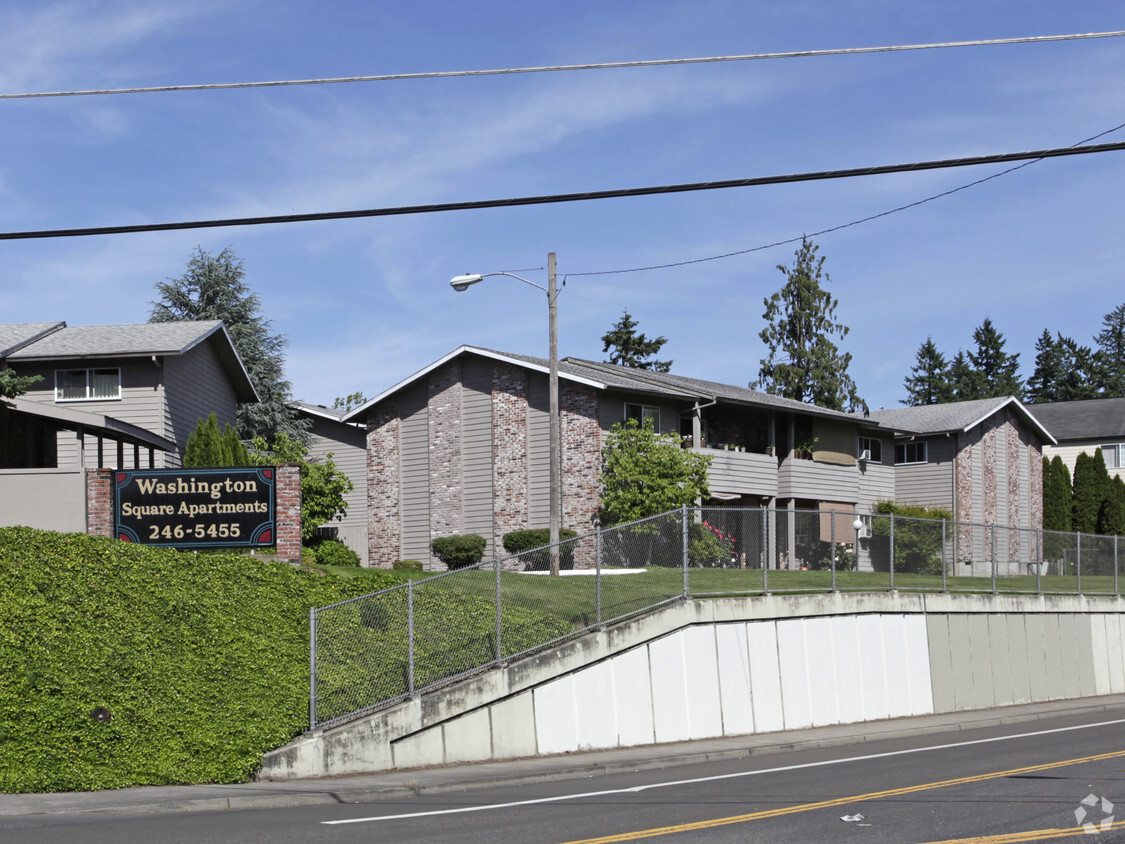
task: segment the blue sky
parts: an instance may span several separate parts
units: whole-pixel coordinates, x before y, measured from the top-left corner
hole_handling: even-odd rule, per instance
[[[654,68],[216,91],[0,101],[0,231],[14,231],[373,208],[760,176],[1067,146],[1125,122],[1125,38]],[[546,297],[502,276],[458,295],[447,284],[456,273],[511,270],[544,284],[547,252],[557,252],[560,278],[569,276],[559,304],[560,355],[602,359],[601,337],[627,308],[648,336],[663,335],[676,373],[741,385],[757,378],[764,298],[780,288],[794,245],[671,269],[611,275],[578,275],[698,259],[756,247],[887,211],[1004,169],[995,166],[835,181],[498,210],[72,239],[0,241],[3,322],[65,320],[72,325],[144,322],[158,282],[180,275],[194,248],[235,250],[276,331],[288,337],[287,370],[296,398],[322,404],[358,390],[373,396],[462,344],[546,356]],[[370,3],[296,0],[0,3],[0,93],[315,78],[710,56],[1084,33],[1125,29],[1120,4],[1097,0],[974,0],[591,1]],[[990,317],[1030,375],[1036,339],[1046,327],[1090,344],[1105,314],[1124,302],[1120,224],[1125,152],[1055,159],[911,210],[817,238],[853,360],[850,371],[869,406],[897,406],[918,345],[929,335],[947,356],[972,346],[972,330]]]

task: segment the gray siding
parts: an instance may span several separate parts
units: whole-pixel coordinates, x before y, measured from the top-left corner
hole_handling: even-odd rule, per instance
[[[209,342],[191,349],[186,355],[163,358],[163,396],[167,404],[163,412],[164,430],[156,432],[176,442],[181,454],[186,446],[187,439],[195,429],[200,419],[206,419],[210,413],[215,412],[220,430],[228,423],[235,426],[237,420],[237,403],[234,391]],[[171,465],[181,465],[178,460]]]
[[[330,455],[335,467],[352,481],[353,490],[343,497],[347,506],[347,513],[343,520],[330,522],[322,527],[335,529],[338,538],[359,554],[362,565],[366,563],[368,556],[367,523],[366,433],[363,429],[315,416],[308,416],[312,423],[309,456],[322,461]]]
[[[429,459],[427,389],[425,383],[412,385],[400,398],[401,511],[402,543],[400,555],[402,559],[411,559],[425,562],[430,560],[430,518]]]
[[[708,456],[712,459],[708,475],[710,491],[715,492],[765,496],[772,498],[778,496],[778,481],[777,460],[774,456],[742,452],[723,451],[705,448],[692,450],[696,453]]]
[[[463,517],[464,533],[484,536],[489,542],[486,552],[486,557],[494,553],[491,543],[493,533],[492,438],[492,363],[468,356],[462,364],[462,416],[461,429],[463,440],[462,454],[463,504]]]
[[[955,441],[951,438],[942,437],[928,440],[928,462],[924,464],[904,464],[895,467],[894,499],[899,503],[942,508],[953,510],[954,459],[956,447]],[[980,460],[974,460],[974,471],[979,471]],[[980,489],[979,480],[974,482],[974,489]]]
[[[668,402],[664,402],[652,397],[640,397],[619,392],[606,391],[599,401],[599,421],[603,434],[611,429],[613,425],[625,421],[625,403],[659,407],[660,411],[660,420],[659,429],[662,433],[679,436],[680,414],[677,406]]]
[[[857,502],[859,493],[859,474],[856,466],[841,466],[819,463],[813,461],[789,458],[783,461],[778,474],[778,496],[782,498],[798,498],[849,503]]]

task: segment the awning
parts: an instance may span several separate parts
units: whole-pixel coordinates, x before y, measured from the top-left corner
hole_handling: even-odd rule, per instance
[[[711,492],[709,496],[711,499],[723,501],[732,501],[741,499],[743,495],[737,493]]]

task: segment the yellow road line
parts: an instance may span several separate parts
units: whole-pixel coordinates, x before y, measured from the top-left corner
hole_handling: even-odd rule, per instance
[[[1108,753],[1002,771],[904,787],[767,810],[746,814],[594,838],[572,841],[565,844],[610,844],[718,827],[834,807],[860,802],[915,793],[930,790],[1037,772],[1062,767],[1123,757],[1125,750]]]
[[[1000,834],[982,837],[951,839],[938,842],[931,842],[927,844],[1017,844],[1017,842],[1033,841],[1090,834],[1083,826],[1074,828],[1033,830],[1022,832]],[[1116,829],[1125,827],[1125,821],[1119,821],[1111,824],[1106,829]]]

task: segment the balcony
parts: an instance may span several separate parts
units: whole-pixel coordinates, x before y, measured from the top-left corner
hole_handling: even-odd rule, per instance
[[[709,473],[709,482],[712,491],[776,498],[778,491],[778,463],[774,456],[760,453],[703,447],[689,449],[695,453],[712,457]]]

